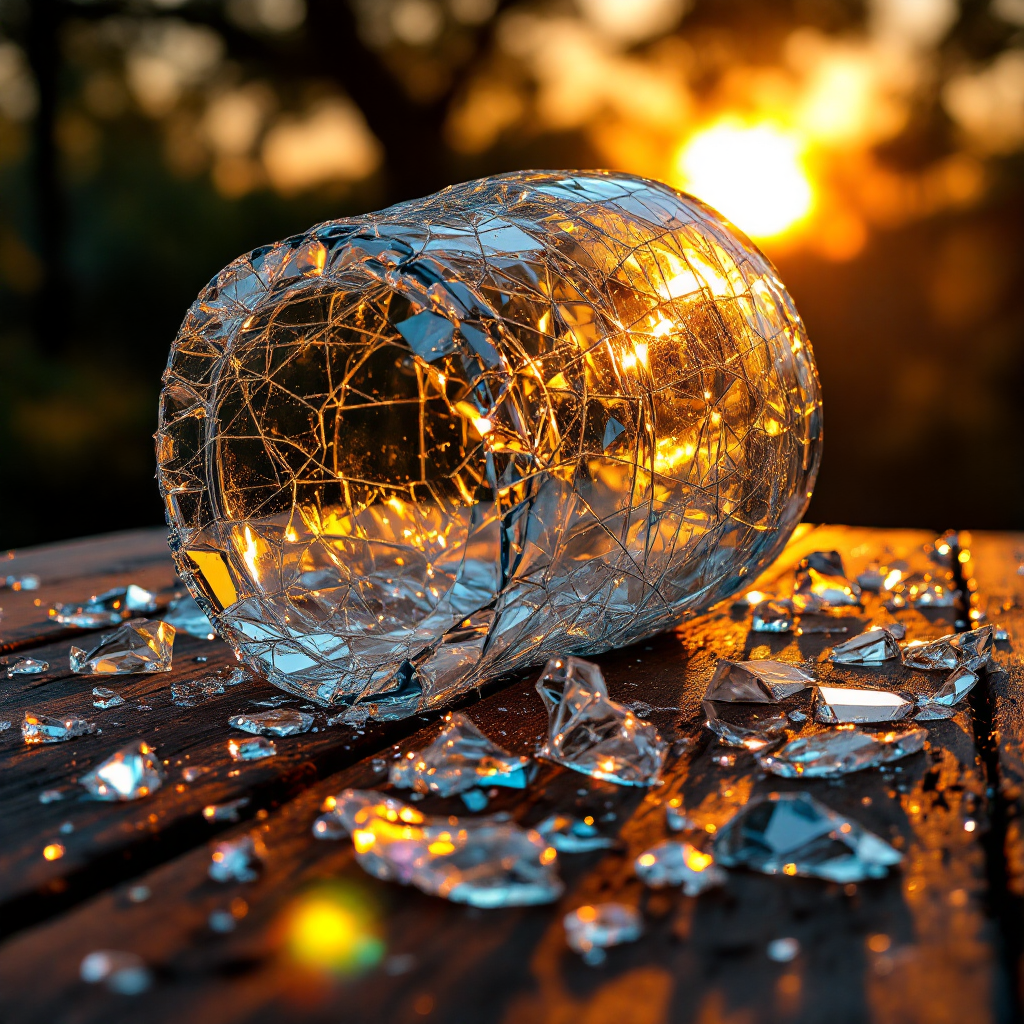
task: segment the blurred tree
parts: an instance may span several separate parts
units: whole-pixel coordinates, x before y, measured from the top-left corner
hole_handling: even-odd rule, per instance
[[[866,523],[1020,527],[1024,519],[1021,464],[1024,309],[1021,150],[1024,146],[1024,0],[866,0],[795,0],[769,5],[749,0],[96,0],[0,0],[0,480],[0,547],[160,521],[151,444],[160,372],[171,336],[202,283],[238,253],[327,219],[427,193],[454,181],[526,166],[608,166],[657,177],[699,194],[749,232],[778,264],[807,321],[822,373],[828,441],[812,517]]]

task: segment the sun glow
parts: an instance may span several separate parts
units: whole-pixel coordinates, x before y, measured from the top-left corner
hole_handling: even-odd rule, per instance
[[[773,238],[793,228],[809,214],[814,204],[814,193],[804,162],[804,147],[798,138],[772,123],[746,124],[726,118],[695,133],[678,151],[674,165],[678,184],[722,213],[754,238]]]

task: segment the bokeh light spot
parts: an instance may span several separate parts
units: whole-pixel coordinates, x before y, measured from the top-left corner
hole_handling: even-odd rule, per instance
[[[340,886],[329,886],[310,891],[297,899],[288,912],[286,927],[286,943],[291,956],[302,965],[335,973],[357,973],[376,965],[384,955],[385,948],[373,909],[357,891]]]
[[[766,238],[781,235],[806,217],[814,205],[814,192],[804,164],[802,143],[795,137],[771,123],[746,124],[732,120],[721,120],[694,134],[679,150],[675,164],[678,185],[715,208],[753,238]]]

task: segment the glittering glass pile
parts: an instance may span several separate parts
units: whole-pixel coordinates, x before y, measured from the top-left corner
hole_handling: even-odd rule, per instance
[[[653,634],[731,594],[774,558],[805,509],[819,461],[820,405],[815,368],[802,323],[769,262],[711,210],[665,186],[620,174],[521,172],[452,187],[436,195],[358,218],[331,222],[238,259],[215,278],[190,310],[170,353],[157,438],[159,473],[178,568],[205,612],[247,663],[280,687],[329,705],[360,703],[363,717],[402,717],[444,702],[483,678],[566,654],[596,653]]]

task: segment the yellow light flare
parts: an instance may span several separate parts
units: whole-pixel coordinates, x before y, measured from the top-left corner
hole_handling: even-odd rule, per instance
[[[334,972],[351,973],[367,969],[378,963],[385,952],[385,946],[378,934],[378,928],[373,910],[357,892],[350,892],[340,887],[326,887],[299,897],[286,913],[285,940],[289,951],[294,960],[306,967]]]
[[[688,868],[696,872],[702,872],[714,863],[713,856],[705,853],[688,844],[684,844],[684,861]]]
[[[65,852],[64,846],[58,843],[52,843],[44,847],[43,856],[47,861],[53,861],[62,858]]]
[[[798,138],[777,125],[767,122],[747,124],[731,119],[723,119],[696,133],[677,152],[675,167],[678,184],[719,211],[752,237],[769,238],[778,236],[792,229],[809,214],[814,205],[814,193],[804,162],[804,146]]]

